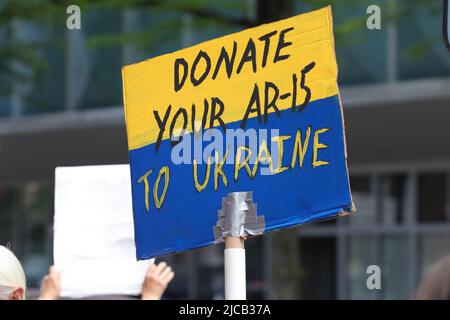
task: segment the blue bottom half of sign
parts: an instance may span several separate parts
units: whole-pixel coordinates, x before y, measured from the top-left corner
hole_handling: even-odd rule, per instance
[[[129,152],[130,157],[135,237],[137,258],[141,260],[214,244],[214,227],[218,220],[218,211],[221,207],[221,199],[230,192],[253,191],[253,200],[257,205],[257,215],[263,215],[265,220],[265,232],[332,217],[353,210],[346,163],[346,149],[341,110],[338,95],[327,98],[310,102],[302,112],[294,112],[290,109],[268,114],[267,123],[257,117],[248,119],[245,128],[246,140],[232,139],[228,133],[240,128],[241,121],[226,124],[227,134],[216,135],[207,131],[197,136],[186,134],[178,145],[171,146],[171,140],[163,140],[157,153],[153,144]],[[272,155],[273,168],[285,168],[282,172],[271,174],[267,160],[260,164],[251,178],[244,166],[238,171],[234,162],[237,148],[242,143],[252,151],[248,169],[253,170],[256,157],[265,140]],[[222,169],[227,181],[225,186],[223,176],[217,173],[217,191],[215,187],[215,164],[210,165],[209,179],[205,182],[208,154],[214,160],[216,150],[220,161],[228,149],[228,155]],[[192,160],[197,158],[198,182],[206,187],[200,192],[195,187]],[[271,139],[278,136],[283,140],[283,152],[277,143]],[[168,171],[161,175],[155,191],[155,184],[161,169],[166,166]],[[156,208],[154,190],[161,207]],[[242,151],[242,160],[249,153]],[[167,187],[163,200],[164,186],[167,181]],[[300,157],[303,153],[303,161],[300,167]],[[223,132],[218,125],[216,132]],[[281,153],[282,157],[281,165],[278,160]],[[235,181],[236,170],[239,176]],[[234,131],[234,138],[239,135]]]

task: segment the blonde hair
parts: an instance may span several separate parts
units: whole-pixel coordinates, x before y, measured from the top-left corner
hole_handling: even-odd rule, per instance
[[[26,284],[26,279],[24,271],[21,264],[14,254],[7,248],[0,245],[0,295],[8,296],[13,288],[21,287],[24,291],[24,296],[25,298]]]

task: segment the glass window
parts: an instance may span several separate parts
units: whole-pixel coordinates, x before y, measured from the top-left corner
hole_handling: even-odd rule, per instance
[[[10,116],[10,108],[11,102],[9,96],[11,92],[10,77],[5,75],[5,68],[7,71],[8,67],[0,64],[0,117]],[[0,52],[3,52],[7,47],[10,42],[10,35],[11,33],[8,26],[0,26]]]
[[[212,23],[208,20],[197,18],[193,18],[192,29],[193,34],[192,39],[192,44],[196,44],[205,41],[213,39],[218,37],[240,31],[244,28],[237,26],[223,25],[216,23]]]
[[[224,286],[223,271],[223,247],[219,246],[210,246],[198,250],[196,262],[197,262],[197,294],[196,298],[203,299],[223,299]]]
[[[379,242],[376,238],[368,236],[353,236],[348,238],[348,299],[376,299],[380,297],[379,290],[369,290],[367,286],[367,279],[368,275],[366,272],[368,266],[373,265],[377,265],[381,267],[381,262],[377,257],[377,250],[379,250]]]
[[[53,187],[48,183],[38,183],[32,182],[16,187],[0,187],[0,244],[5,245],[9,243],[11,249],[22,263],[27,277],[27,287],[39,287],[42,278],[47,272],[51,262],[52,252],[53,202],[52,198],[53,192]]]
[[[2,186],[0,194],[0,244],[5,245],[9,245],[10,249],[14,252],[17,257],[22,257],[23,253],[23,228],[24,220],[22,215],[17,212],[18,207],[20,203],[20,190],[18,187],[8,186]]]
[[[403,0],[399,2],[402,15],[398,28],[398,49],[399,53],[398,62],[398,71],[400,80],[419,78],[444,77],[450,76],[450,61],[448,58],[448,53],[443,43],[442,36],[442,3],[439,1],[432,1],[411,5],[411,1]]]
[[[368,226],[373,226],[377,222],[376,211],[376,198],[374,193],[371,189],[371,180],[369,176],[359,175],[352,175],[350,178],[350,184],[352,192],[353,201],[355,205],[357,210],[355,213],[348,216],[348,220],[350,225]]]
[[[328,238],[301,238],[299,242],[300,262],[300,299],[336,299],[336,240],[333,236]]]
[[[196,251],[190,251],[172,255],[163,258],[155,262],[166,261],[170,265],[176,274],[174,278],[168,287],[163,296],[172,299],[181,299],[196,298],[195,294],[189,295],[192,285],[196,289],[198,285],[195,280],[194,263],[195,259]]]
[[[37,51],[40,61],[39,67],[35,67],[35,78],[30,88],[23,88],[24,93],[23,110],[23,114],[33,114],[47,112],[60,111],[65,109],[65,78],[66,68],[65,53],[63,49],[65,44],[65,28],[59,28],[53,29],[49,26],[41,26],[33,25],[23,29],[29,37],[36,41],[40,41],[44,44],[37,47]]]
[[[53,222],[53,188],[50,184],[30,182],[25,184],[22,188],[21,195],[21,208],[25,222],[23,226],[24,230],[24,256],[22,260],[27,277],[28,285],[32,287],[39,287],[42,278],[48,271],[52,255],[52,240],[53,234],[52,230]]]
[[[122,104],[122,81],[121,77],[122,57],[122,47],[113,41],[112,35],[117,36],[121,34],[122,22],[122,15],[120,10],[107,9],[103,8],[101,9],[88,11],[83,17],[83,27],[81,30],[82,34],[78,35],[79,39],[75,38],[76,43],[74,44],[77,50],[73,53],[77,55],[76,60],[77,66],[73,71],[77,74],[71,75],[75,82],[71,90],[73,91],[76,108],[86,109],[117,106]]]
[[[383,176],[381,179],[381,195],[382,201],[381,205],[382,215],[382,220],[384,224],[388,225],[392,225],[401,224],[404,220],[406,204],[406,181],[407,183],[406,175],[391,175],[389,176]]]
[[[10,78],[4,75],[4,71],[8,67],[0,65],[1,74],[0,75],[0,118],[2,117],[9,116],[10,114],[11,103],[10,98],[11,91],[10,84],[11,83]],[[7,26],[0,26],[0,52],[2,52],[8,45],[10,41],[10,33]]]
[[[265,269],[264,258],[264,241],[265,239],[261,236],[257,236],[259,237],[250,238],[245,242],[246,252],[246,260],[247,282],[247,299],[264,299],[264,291],[266,284],[264,280],[264,273]],[[223,278],[223,274],[222,274],[220,270],[218,277]],[[220,255],[223,255],[222,247],[220,250]]]
[[[12,234],[12,192],[9,188],[5,187],[0,187],[0,245],[6,245],[11,242]]]
[[[404,236],[389,236],[382,240],[383,249],[382,252],[383,258],[381,267],[382,279],[381,288],[383,299],[406,299],[411,298],[411,294],[409,291],[409,275],[411,269],[409,265],[407,245],[408,246],[407,238]]]
[[[437,173],[427,173],[419,174],[418,179],[418,218],[419,222],[429,223],[430,222],[439,222],[448,221],[448,214],[446,208],[446,198],[447,192],[446,174],[442,171]]]
[[[365,10],[368,6],[373,4],[381,6],[383,11],[383,5],[385,1],[377,0],[354,1],[348,0],[343,0],[333,3],[333,23],[336,45],[336,56],[339,68],[339,84],[350,85],[381,82],[386,80],[386,73],[387,57],[386,52],[387,30],[384,26],[381,30],[371,30],[367,29],[366,24],[367,15]],[[321,4],[312,4],[299,1],[296,5],[296,12],[302,12],[320,8]]]
[[[409,272],[410,272],[407,246],[408,244],[406,236],[370,237],[372,236],[352,236],[348,238],[348,298],[353,299],[404,299],[409,298]],[[369,289],[367,286],[367,280],[373,273],[367,273],[367,268],[372,265],[380,267],[380,289]]]
[[[137,10],[133,10],[131,14],[123,20],[130,26],[124,26],[124,32],[133,34],[135,38],[126,42],[125,46],[131,49],[130,56],[126,57],[126,64],[134,63],[168,53],[175,51],[181,48],[182,42],[182,33],[187,32],[183,14],[176,12],[172,12],[155,7],[141,8]]]
[[[10,116],[11,100],[6,94],[4,95],[3,96],[1,91],[0,94],[0,118],[8,116]]]

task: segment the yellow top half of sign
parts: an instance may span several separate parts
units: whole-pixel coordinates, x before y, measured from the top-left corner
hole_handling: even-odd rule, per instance
[[[300,71],[308,64],[314,61],[316,63],[313,69],[307,74],[306,83],[311,90],[311,101],[338,94],[337,77],[337,66],[334,49],[331,8],[328,6],[321,9],[214,39],[188,48],[122,67],[123,91],[129,150],[137,149],[155,142],[158,136],[159,128],[153,112],[158,111],[162,119],[168,106],[173,105],[169,122],[179,107],[183,107],[190,113],[193,102],[198,107],[196,117],[201,122],[204,98],[219,97],[225,106],[221,119],[226,123],[242,120],[249,102],[255,83],[260,87],[260,95],[266,80],[275,83],[280,90],[280,94],[292,88],[292,74],[296,73],[300,80]],[[184,85],[178,92],[174,91],[174,61],[182,57],[191,66],[200,50],[206,52],[211,60],[211,71],[201,84],[194,87],[188,76]],[[212,80],[212,74],[223,46],[231,56],[234,41],[238,45],[232,74],[229,79],[223,63],[216,79]],[[236,70],[250,37],[254,41],[256,48],[257,69],[254,74],[251,62],[245,63],[241,72],[237,75]],[[282,49],[281,55],[290,54],[289,58],[273,63],[279,34],[283,30],[291,27],[295,28],[285,34],[285,41],[293,44]],[[257,39],[273,30],[278,32],[272,37],[266,65],[263,69],[261,65],[264,48],[264,42]],[[280,110],[291,108],[290,103],[281,103],[277,106]],[[299,89],[297,101],[302,102],[306,93]],[[162,139],[169,139],[168,124]],[[199,62],[198,72],[200,76],[205,67],[201,67]]]

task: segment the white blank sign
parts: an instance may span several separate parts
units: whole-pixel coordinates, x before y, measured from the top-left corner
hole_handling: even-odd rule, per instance
[[[102,165],[104,166],[58,167],[55,171],[55,204],[54,227],[54,260],[56,269],[61,271],[62,297],[68,297],[79,298],[88,296],[114,294],[133,295],[139,295],[146,270],[153,260],[145,261],[136,261],[133,221],[130,172],[129,165]]]

